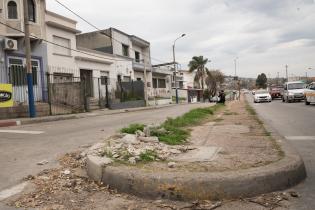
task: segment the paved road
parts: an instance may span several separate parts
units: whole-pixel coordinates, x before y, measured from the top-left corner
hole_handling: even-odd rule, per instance
[[[134,112],[112,115],[99,116],[80,119],[52,122],[8,128],[0,128],[0,192],[7,188],[15,185],[20,182],[22,178],[28,175],[37,173],[46,168],[56,167],[58,157],[65,153],[77,150],[80,146],[95,143],[100,141],[111,135],[116,131],[129,124],[138,122],[147,123],[157,123],[163,121],[168,117],[174,117],[182,114],[193,108],[208,106],[210,104],[194,104],[190,105],[183,105],[167,107],[158,109]],[[36,165],[37,163],[46,159],[49,163],[43,166]],[[7,131],[9,129],[14,131]]]
[[[279,99],[270,103],[252,104],[256,110],[264,119],[264,121],[270,123],[281,135],[285,136],[301,155],[306,165],[308,177],[306,181],[292,189],[301,194],[301,198],[294,202],[290,209],[299,210],[315,210],[315,105],[307,106],[302,103],[283,103]]]

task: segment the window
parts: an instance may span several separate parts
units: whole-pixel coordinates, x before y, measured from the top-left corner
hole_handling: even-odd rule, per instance
[[[122,50],[123,56],[125,56],[129,57],[129,46],[124,44],[122,44]]]
[[[161,88],[166,88],[166,83],[165,79],[158,79],[158,87]]]
[[[106,76],[101,76],[101,85],[108,85],[108,77]]]
[[[8,19],[16,19],[18,18],[17,11],[17,6],[16,2],[12,1],[9,1],[8,4]]]
[[[121,75],[117,75],[117,80],[120,84],[122,81]]]
[[[140,53],[137,51],[135,51],[135,62],[141,63],[140,62]]]
[[[158,84],[157,86],[157,79],[155,78],[153,78],[153,88],[157,88]]]
[[[54,43],[58,44],[59,45],[54,45],[54,53],[60,55],[62,55],[71,56],[71,52],[70,47],[71,49],[71,43],[70,39],[68,39],[56,36],[53,36],[53,39]]]
[[[27,73],[26,69],[23,65],[23,61],[22,59],[14,58],[9,58],[9,65],[10,83],[14,86],[26,86],[27,84]],[[38,81],[37,82],[38,78],[37,73],[39,66],[38,61],[32,61],[32,73],[33,85],[37,85]]]
[[[36,12],[34,0],[28,0],[28,11],[29,21],[34,22],[36,21]]]

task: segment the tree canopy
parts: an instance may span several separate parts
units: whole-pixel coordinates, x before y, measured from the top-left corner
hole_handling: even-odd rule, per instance
[[[267,76],[263,73],[262,73],[259,75],[258,76],[256,80],[256,86],[259,88],[263,88],[263,89],[267,88]]]
[[[204,56],[194,56],[191,61],[190,61],[188,65],[189,67],[189,71],[192,72],[196,71],[195,79],[195,83],[196,81],[199,85],[201,82],[201,87],[203,91],[204,89],[204,85],[206,73],[205,68],[206,63],[207,65],[208,59],[203,57]]]

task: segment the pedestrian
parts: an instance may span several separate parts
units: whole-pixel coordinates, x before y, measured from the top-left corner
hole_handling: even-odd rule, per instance
[[[225,104],[225,99],[226,101],[225,96],[224,89],[223,91],[222,89],[219,93],[219,99],[218,103]]]

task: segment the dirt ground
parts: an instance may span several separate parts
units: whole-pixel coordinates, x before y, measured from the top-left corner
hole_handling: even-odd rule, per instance
[[[57,169],[45,170],[35,176],[29,176],[24,179],[31,183],[29,191],[9,199],[5,202],[10,206],[27,209],[56,210],[75,210],[79,209],[90,210],[94,209],[99,210],[121,210],[125,209],[132,210],[144,209],[161,210],[171,209],[182,210],[187,209],[202,210],[211,210],[216,209],[220,210],[235,209],[254,210],[277,209],[279,210],[288,209],[291,200],[298,199],[299,195],[294,192],[280,192],[268,194],[252,198],[229,201],[204,201],[184,202],[164,200],[153,200],[143,199],[127,194],[121,194],[111,189],[106,186],[100,185],[88,179],[84,169],[84,162],[80,158],[79,152],[67,154],[59,160],[61,167]]]
[[[94,209],[98,210],[145,209],[206,209],[210,210],[215,209],[223,210],[228,209],[246,209],[250,210],[269,209],[287,209],[290,205],[291,200],[298,199],[299,195],[294,192],[279,192],[246,199],[242,198],[231,201],[206,201],[184,202],[164,200],[149,200],[126,194],[121,194],[106,186],[94,182],[89,179],[85,171],[85,162],[80,155],[81,151],[70,153],[60,158],[60,168],[56,169],[45,170],[35,176],[29,176],[25,178],[30,184],[29,190],[6,201],[8,205],[27,209],[31,208],[47,210],[59,210]],[[245,105],[244,100],[242,103],[236,102],[229,103],[215,118],[211,118],[207,123],[194,128],[190,140],[191,144],[198,146],[210,146],[220,148],[213,161],[195,164],[182,162],[174,169],[169,169],[162,163],[152,163],[151,167],[156,166],[169,170],[219,171],[228,170],[233,170],[261,166],[281,159],[281,154],[271,138],[254,116],[249,115]]]
[[[160,162],[154,162],[143,165],[135,166],[145,170],[161,171],[159,170],[167,171],[212,172],[244,169],[263,166],[282,159],[282,154],[277,145],[276,142],[264,128],[260,121],[258,120],[256,115],[251,115],[246,108],[246,103],[242,97],[241,102],[235,101],[228,103],[226,107],[218,112],[214,117],[210,117],[204,124],[192,128],[191,136],[187,144],[196,148],[200,147],[205,148],[205,153],[213,153],[212,157],[210,161],[208,159],[209,154],[197,154],[200,155],[205,155],[205,160],[190,161],[194,154],[194,150],[184,154],[179,154],[177,159],[175,159],[176,167],[172,168],[167,167],[170,161]]]

